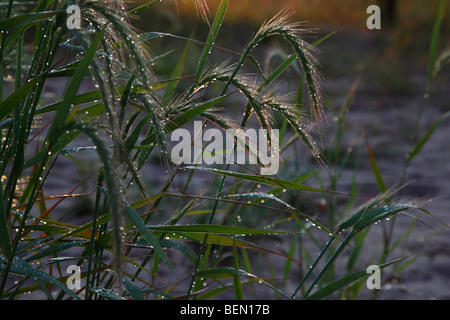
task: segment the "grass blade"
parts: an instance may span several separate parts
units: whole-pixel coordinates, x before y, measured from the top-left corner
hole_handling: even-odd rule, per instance
[[[2,31],[17,27],[31,22],[38,22],[46,19],[53,16],[65,13],[65,10],[56,10],[54,11],[47,11],[36,13],[23,14],[10,18],[0,21],[0,31]]]
[[[111,290],[106,289],[101,287],[96,287],[98,288],[92,288],[91,291],[109,300],[124,300],[126,299],[122,297],[116,293]]]
[[[3,192],[3,188],[0,184],[0,243],[3,254],[9,259],[11,254],[11,249],[12,249],[10,236],[7,217],[9,217],[9,215],[7,214],[5,205],[4,200]]]
[[[211,172],[217,174],[234,177],[246,180],[260,183],[272,186],[279,187],[296,190],[315,192],[323,192],[328,193],[339,194],[339,193],[322,189],[311,187],[304,185],[291,181],[280,179],[273,178],[269,178],[264,176],[252,175],[240,173],[224,170],[215,169],[211,168],[186,166],[186,169],[199,170]]]
[[[227,267],[220,267],[216,268],[209,269],[197,271],[197,276],[200,277],[214,279],[220,279],[229,278],[233,277],[237,275],[240,276],[244,276],[256,279],[263,284],[269,287],[279,294],[288,299],[291,299],[287,295],[282,292],[277,288],[268,282],[261,278],[253,274],[247,272],[243,270]]]
[[[306,300],[319,300],[324,298],[352,283],[370,275],[364,270],[352,274],[332,283],[329,285],[317,291],[313,294],[304,299]],[[393,264],[398,263],[407,258],[401,258],[379,266],[378,266],[381,270]]]
[[[55,245],[54,245],[46,249],[40,251],[36,253],[36,249],[31,252],[32,254],[30,257],[25,259],[25,261],[29,262],[47,257],[56,254],[61,251],[66,250],[73,247],[83,245],[87,243],[87,241],[72,241]]]
[[[207,61],[209,55],[211,51],[210,45],[214,45],[217,36],[227,11],[230,0],[222,0],[217,11],[216,16],[211,27],[206,43],[207,44],[204,48],[201,55],[196,72],[196,80],[198,80],[204,71]]]
[[[123,278],[123,282],[124,284],[126,289],[134,301],[135,300],[144,300],[144,298],[142,292],[137,285],[128,278],[126,277]]]
[[[53,122],[49,130],[47,138],[50,145],[53,145],[56,141],[57,137],[59,137],[64,127],[67,116],[75,98],[79,87],[97,51],[97,49],[103,37],[106,28],[106,24],[94,39],[79,64],[77,69],[67,85],[60,105],[56,112]]]
[[[438,12],[435,22],[431,40],[429,56],[428,71],[428,79],[431,81],[433,77],[435,65],[436,57],[437,57],[438,47],[440,32],[441,24],[442,26],[442,21],[444,16],[445,0],[441,0],[439,5]]]
[[[445,113],[441,116],[441,117],[427,132],[424,136],[409,153],[407,159],[409,162],[413,160],[420,152],[424,146],[431,136],[440,125],[449,117],[450,117],[450,111]]]
[[[169,133],[177,129],[195,118],[224,99],[230,94],[222,96],[213,99],[205,103],[203,103],[191,108],[187,111],[177,117],[169,122],[165,127],[164,132]],[[156,137],[154,133],[148,137],[142,140],[141,143],[142,146],[151,144],[156,142]]]
[[[128,14],[133,14],[139,11],[140,10],[144,9],[153,5],[161,1],[162,0],[154,0],[139,6],[129,11]]]
[[[41,74],[25,83],[21,88],[15,91],[7,98],[0,103],[0,119],[3,119],[11,113],[11,112],[18,103],[29,94],[36,84],[40,82],[45,76],[45,74]]]
[[[76,295],[62,283],[56,279],[42,271],[34,268],[25,261],[15,256],[12,262],[10,272],[31,277],[37,281],[41,281],[50,283],[55,286],[62,290],[74,299],[79,300],[80,298]],[[0,263],[0,271],[6,269],[6,264]],[[4,262],[4,259],[0,257],[0,262]]]
[[[128,205],[126,211],[129,219],[134,225],[142,235],[149,245],[151,245],[155,251],[164,262],[166,262],[169,267],[175,272],[175,270],[173,266],[169,260],[160,244],[155,238],[146,226],[141,218],[132,207]]]
[[[183,53],[171,75],[171,79],[175,79],[181,77],[182,75],[188,54],[190,45],[190,42],[187,42],[186,46]],[[174,95],[176,89],[179,82],[180,81],[171,81],[168,85],[164,93],[162,103],[167,106]]]
[[[292,235],[292,232],[285,232],[269,230],[250,228],[230,226],[220,225],[176,225],[172,226],[147,226],[148,229],[156,231],[175,232],[197,233],[214,234],[239,235],[258,235],[281,234],[288,234]]]
[[[374,155],[369,143],[367,136],[367,134],[363,130],[363,134],[366,139],[366,146],[368,151],[369,159],[371,164],[372,170],[376,179],[377,184],[380,192],[384,194],[387,190],[386,186],[383,179],[381,172],[378,166]]]

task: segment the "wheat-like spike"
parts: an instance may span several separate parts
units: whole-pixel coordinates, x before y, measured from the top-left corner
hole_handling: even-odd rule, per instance
[[[287,10],[283,10],[271,19],[265,22],[249,43],[247,51],[249,51],[255,47],[263,40],[269,37],[276,36],[280,36],[290,43],[296,54],[306,78],[306,82],[308,89],[313,113],[317,121],[322,120],[323,108],[323,102],[321,84],[321,78],[317,68],[318,62],[313,53],[317,50],[303,39],[306,35],[310,34],[313,30],[303,28],[301,23],[291,22],[289,20],[293,13]]]

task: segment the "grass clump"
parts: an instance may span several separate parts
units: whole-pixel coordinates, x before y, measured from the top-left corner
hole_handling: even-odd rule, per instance
[[[342,297],[349,286],[357,293],[367,273],[365,264],[355,273],[352,266],[344,273],[336,272],[335,265],[342,252],[349,251],[352,261],[358,261],[360,247],[349,245],[354,240],[363,241],[368,229],[377,222],[404,212],[417,209],[417,205],[393,202],[391,193],[381,189],[383,195],[353,210],[354,194],[342,194],[335,187],[339,176],[329,168],[312,131],[315,127],[322,141],[325,107],[314,47],[329,36],[311,45],[304,40],[308,31],[300,24],[291,22],[289,11],[283,11],[267,21],[251,38],[240,54],[217,45],[230,1],[221,0],[205,41],[158,31],[140,33],[129,22],[139,10],[157,5],[159,1],[152,1],[130,10],[120,1],[82,1],[82,29],[68,29],[66,9],[73,1],[41,1],[26,5],[12,0],[2,2],[0,28],[0,117],[2,133],[0,160],[2,183],[0,190],[0,294],[3,299],[19,299],[30,293],[49,299],[206,299],[217,297],[246,298],[256,286],[265,286],[273,296],[286,299]],[[282,170],[276,177],[260,175],[254,167],[228,165],[218,168],[171,165],[169,134],[201,118],[204,128],[211,126],[224,130],[250,127],[253,114],[260,129],[281,131]],[[56,205],[47,207],[53,195],[47,195],[46,185],[62,158],[74,159],[87,151],[95,156],[93,192],[88,195],[93,203],[88,222],[74,224],[63,221]],[[252,53],[261,44],[273,36],[285,42],[293,50],[271,73],[265,73]],[[154,64],[165,63],[167,56],[179,54],[172,50],[154,53],[153,42],[169,37],[185,47],[174,65],[170,65],[171,77],[164,79],[154,72]],[[300,71],[299,89],[293,97],[280,93],[274,82],[290,68]],[[46,97],[45,84],[56,79],[67,82],[61,96],[51,101]],[[76,290],[71,287],[66,269],[70,264],[82,267],[82,287]],[[232,119],[219,107],[237,96],[245,103],[237,103],[242,119]],[[310,155],[305,169],[291,171],[299,164],[292,149],[306,148]],[[259,268],[261,259],[282,258],[283,271],[277,274],[276,268]],[[308,207],[292,198],[325,199],[325,212],[318,206]],[[230,62],[215,64],[210,54],[214,51],[230,53]],[[194,2],[205,20],[209,14],[206,0]],[[388,247],[376,264],[383,268],[391,265],[385,259],[393,248]],[[329,172],[331,188],[324,187],[319,172]],[[288,247],[280,251],[271,246],[276,236]],[[202,51],[198,57],[189,53],[192,45],[201,45]],[[257,69],[255,77],[244,73],[247,65]],[[347,104],[342,110],[339,123],[343,124],[348,108]],[[72,194],[78,186],[59,198],[81,197]],[[337,198],[347,198],[346,206],[337,206]],[[196,66],[194,75],[184,71],[191,65]],[[347,165],[336,155],[338,169]],[[374,170],[377,181],[381,180],[379,171]]]

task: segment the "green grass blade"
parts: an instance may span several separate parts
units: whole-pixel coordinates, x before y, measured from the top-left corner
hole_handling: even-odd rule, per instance
[[[143,294],[142,292],[137,285],[128,278],[124,276],[123,281],[125,287],[128,292],[133,300],[144,300]]]
[[[368,152],[369,158],[373,173],[375,177],[379,190],[381,193],[385,193],[387,190],[385,183],[372,150],[369,143],[366,133],[364,131],[364,135],[366,139],[366,145]]]
[[[182,253],[194,266],[196,262],[198,257],[192,250],[178,242],[166,239],[160,239],[159,241],[161,245],[165,248],[181,253]],[[171,238],[170,235],[169,238]]]
[[[142,207],[147,204],[149,204],[154,201],[162,197],[168,193],[168,191],[166,191],[156,195],[137,201],[131,204],[132,208],[136,210]]]
[[[336,238],[333,236],[331,236],[325,246],[323,247],[318,256],[313,263],[308,269],[308,270],[301,280],[299,284],[294,291],[291,296],[291,298],[295,299],[295,297],[300,289],[302,288],[306,281],[312,273],[315,268],[319,262],[320,261]]]
[[[154,250],[164,262],[166,262],[169,267],[175,272],[175,270],[160,244],[155,238],[146,226],[141,218],[132,207],[128,205],[126,211],[129,219],[134,225],[142,235],[148,244],[152,246]]]
[[[242,227],[238,227],[222,225],[175,225],[171,226],[147,226],[148,229],[156,231],[175,232],[197,233],[214,234],[239,235],[256,235],[283,234],[287,234],[292,235],[292,232],[285,232],[259,229]]]
[[[37,13],[33,13],[23,14],[10,18],[0,21],[0,31],[4,31],[13,28],[32,22],[38,22],[46,19],[53,16],[61,14],[67,12],[64,10],[56,10],[54,11],[46,11]]]
[[[91,291],[109,300],[127,300],[116,293],[111,290],[100,287],[95,287],[97,288],[92,288]]]
[[[121,96],[120,101],[121,108],[119,121],[119,125],[122,126],[123,120],[125,114],[125,110],[130,97],[131,91],[136,78],[136,76],[135,75],[131,75],[129,79]]]
[[[255,193],[237,194],[236,194],[225,196],[227,198],[238,198],[243,197],[241,198],[256,199],[259,203],[259,201],[264,200],[273,200],[282,204],[289,208],[289,209],[296,210],[296,209],[284,201],[280,199],[272,194],[260,192],[253,192]]]
[[[24,276],[28,276],[38,281],[48,282],[62,290],[74,299],[79,300],[80,298],[76,295],[62,283],[56,279],[42,271],[37,269],[33,267],[25,261],[15,256],[12,262],[10,271],[13,273],[19,274]],[[0,263],[0,270],[4,271],[6,268],[6,264]],[[1,257],[0,258],[0,262],[6,262]]]
[[[392,194],[392,192],[387,192],[389,193],[382,194],[374,199],[363,205],[355,211],[352,215],[347,218],[338,226],[338,230],[343,230],[351,228],[354,228],[357,223],[369,212],[373,210],[379,209],[382,205],[383,199]]]
[[[96,91],[92,91],[80,94],[73,98],[72,104],[76,105],[94,102],[101,99],[102,98],[100,90],[94,90]],[[36,110],[36,114],[45,114],[45,113],[57,110],[61,105],[62,101],[57,101],[59,102],[52,103],[37,109]],[[79,112],[81,113],[81,109]]]
[[[29,94],[36,84],[40,82],[45,76],[45,74],[41,74],[25,83],[22,87],[15,91],[7,98],[0,103],[0,119],[3,119],[9,115],[17,104],[24,98]]]
[[[213,234],[208,234],[206,242],[207,244],[211,244],[223,246],[229,246],[231,247],[236,246],[240,248],[256,250],[263,252],[265,252],[283,257],[283,258],[297,262],[295,259],[282,253],[265,248],[240,239],[235,239],[228,236],[219,235]],[[168,238],[186,241],[192,241],[200,243],[204,240],[204,234],[200,233],[164,233]]]
[[[234,289],[235,295],[235,299],[238,300],[244,300],[244,296],[243,292],[242,283],[240,276],[240,275],[237,274],[233,276]],[[233,239],[233,265],[235,270],[239,270],[239,265],[238,260],[237,249],[235,239],[236,241],[236,236],[234,236]]]
[[[51,246],[50,247],[45,249],[38,252],[36,252],[36,250],[31,251],[32,255],[28,258],[25,259],[25,261],[29,262],[40,259],[50,256],[54,255],[61,251],[66,250],[73,247],[80,246],[81,246],[87,243],[89,241],[71,241],[69,242],[63,243]]]
[[[128,152],[130,152],[135,145],[139,138],[140,134],[144,127],[148,122],[150,118],[152,115],[150,114],[145,117],[139,121],[139,122],[132,132],[127,138],[125,142],[125,146]]]
[[[321,270],[316,276],[313,280],[309,287],[304,294],[303,299],[307,297],[328,270],[343,251],[348,245],[351,240],[356,234],[354,231],[350,231],[346,237],[337,249],[333,253]],[[329,247],[334,239],[335,238],[331,236],[327,244],[321,252],[318,257],[314,262],[313,266],[308,271],[308,275],[310,274],[326,251]],[[306,276],[305,276],[301,283],[305,280]],[[301,287],[299,286],[297,290]]]
[[[186,63],[190,45],[190,42],[187,42],[186,46],[182,55],[178,63],[172,73],[170,78],[172,79],[176,79],[181,77]],[[170,81],[164,93],[162,103],[167,106],[174,95],[175,92],[179,81]]]
[[[300,184],[293,181],[284,180],[282,179],[268,178],[264,176],[251,175],[234,172],[223,170],[201,167],[195,167],[189,166],[185,169],[199,170],[206,171],[225,176],[230,176],[267,185],[274,186],[278,188],[305,191],[336,194],[340,194],[341,193],[311,187]],[[319,227],[331,235],[333,233],[330,230],[322,224],[318,222],[313,220],[308,217],[307,219],[310,220]],[[294,209],[293,212],[303,215],[300,211]],[[269,198],[273,199],[275,198],[269,195]]]
[[[440,32],[441,27],[443,18],[444,16],[445,0],[441,0],[439,5],[438,12],[436,18],[432,35],[431,40],[429,56],[428,71],[428,80],[432,80],[434,72],[435,63],[437,55]]]
[[[203,294],[196,297],[197,300],[210,300],[214,297],[220,294],[229,290],[233,285],[234,284],[225,284],[221,286],[210,290]],[[252,279],[244,282],[242,283],[247,284],[249,284],[257,282],[257,280],[256,279]]]
[[[352,274],[332,283],[325,287],[317,291],[313,294],[304,299],[306,300],[319,300],[328,297],[328,296],[352,283],[370,275],[366,270],[364,270]],[[378,266],[381,270],[393,264],[398,263],[407,258],[401,258],[385,264]]]
[[[155,4],[161,2],[161,0],[156,0],[149,2],[139,6],[129,11],[128,10],[128,14],[134,14],[139,11],[143,9],[147,8],[154,5]]]
[[[291,181],[280,179],[273,178],[269,178],[264,176],[252,175],[240,173],[224,170],[215,169],[211,168],[199,167],[187,166],[186,169],[199,170],[211,172],[217,174],[234,177],[246,180],[264,184],[272,186],[295,190],[325,193],[339,194],[339,193],[322,189],[311,187],[304,185]]]
[[[10,236],[7,217],[9,217],[9,214],[7,214],[4,200],[3,191],[3,186],[0,185],[0,243],[3,255],[4,254],[9,260],[11,253],[11,249],[12,249]]]
[[[222,101],[232,93],[226,95],[220,96],[217,98],[212,99],[205,103],[196,106],[191,108],[187,111],[181,115],[177,117],[172,121],[168,124],[165,130],[168,134],[171,132],[192,120],[197,116],[201,114]]]
[[[280,76],[297,58],[296,54],[293,54],[287,58],[269,75],[265,80],[262,85],[258,88],[258,92],[260,92],[272,82]]]
[[[413,160],[420,152],[426,143],[438,127],[449,117],[450,117],[450,111],[445,113],[441,116],[441,117],[427,132],[424,136],[409,153],[407,159],[409,162]]]
[[[177,129],[195,118],[207,110],[223,100],[231,94],[226,95],[222,96],[213,99],[205,103],[203,103],[191,108],[187,111],[177,117],[169,122],[165,127],[164,132],[169,133]],[[149,145],[156,142],[156,138],[155,133],[146,138],[141,141],[141,145]]]
[[[47,138],[50,145],[53,145],[62,132],[61,132],[65,125],[65,122],[74,99],[76,97],[78,89],[88,70],[90,65],[96,54],[99,45],[103,37],[105,31],[106,25],[104,27],[93,40],[90,46],[86,52],[83,58],[80,62],[77,69],[67,85],[64,94],[62,101],[56,113],[53,121],[48,133]]]
[[[166,132],[169,133],[187,123],[192,120],[197,116],[219,103],[231,94],[227,94],[229,95],[224,95],[213,99],[205,103],[199,105],[190,109],[181,115],[176,118],[172,122],[167,125]]]
[[[206,42],[207,46],[205,46],[201,55],[198,66],[196,72],[196,79],[197,81],[204,71],[206,66],[207,60],[211,51],[210,45],[214,45],[217,36],[227,11],[230,0],[222,0],[219,6],[214,20],[212,25]]]
[[[231,278],[237,275],[242,276],[248,277],[256,279],[261,283],[269,287],[279,294],[288,299],[291,299],[287,295],[271,284],[263,279],[253,274],[247,272],[243,270],[227,267],[220,267],[216,268],[209,269],[197,271],[197,276],[200,277],[214,279],[218,279]]]
[[[283,272],[283,277],[285,282],[285,284],[287,280],[291,271],[292,261],[293,260],[288,259],[286,262]],[[298,236],[294,236],[292,239],[291,244],[288,251],[287,255],[291,257],[293,257],[295,253],[296,245],[298,242]]]

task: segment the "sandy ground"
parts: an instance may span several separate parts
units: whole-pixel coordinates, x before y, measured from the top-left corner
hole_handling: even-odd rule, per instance
[[[423,136],[427,131],[450,107],[448,76],[438,77],[426,99],[424,99],[425,76],[416,65],[412,65],[411,69],[399,74],[390,74],[409,88],[402,93],[399,88],[383,79],[362,79],[345,122],[344,147],[355,145],[363,141],[361,131],[365,130],[387,187],[393,186],[401,181],[402,177],[405,155],[409,149],[409,141],[419,113],[423,107],[419,128],[419,137]],[[391,260],[411,253],[411,259],[418,259],[399,274],[390,274],[388,270],[382,277],[386,282],[378,297],[382,299],[450,299],[450,277],[448,273],[450,230],[418,211],[412,214],[421,218],[421,222],[416,224],[407,245],[401,250],[396,250],[390,256]],[[449,223],[450,219],[449,179],[450,175],[448,142],[450,123],[445,121],[436,131],[420,153],[411,163],[406,180],[408,184],[401,193],[401,201],[422,199],[423,207],[440,220]],[[357,179],[362,194],[376,194],[377,186],[367,157],[363,155]],[[345,101],[344,89],[351,87],[350,79],[333,78],[325,82],[325,88],[335,102]],[[364,48],[371,50],[374,39],[366,34],[362,37],[355,37],[352,42],[344,42],[355,55],[355,62],[359,53],[364,55]],[[365,248],[369,253],[378,248],[383,235],[383,225],[391,222],[384,222],[373,227]],[[403,238],[405,231],[413,220],[411,216],[399,216],[396,221],[394,239]],[[331,42],[323,46],[321,57],[345,47],[335,48]],[[351,182],[351,172],[342,176],[342,190],[348,190]],[[378,58],[377,68],[390,63],[388,59]],[[407,61],[410,57],[405,52],[401,58]]]

